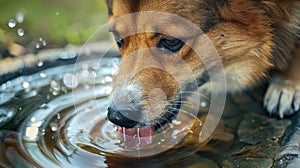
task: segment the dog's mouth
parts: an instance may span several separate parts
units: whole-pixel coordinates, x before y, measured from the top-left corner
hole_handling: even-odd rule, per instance
[[[182,104],[190,95],[197,88],[207,82],[208,79],[206,75],[204,75],[197,79],[197,86],[193,85],[193,82],[187,83],[181,92],[176,94],[176,97],[170,102],[168,106],[166,106],[164,111],[161,115],[156,118],[149,121],[141,122],[143,121],[134,121],[129,119],[123,116],[113,116],[116,115],[121,115],[119,114],[113,114],[113,111],[109,110],[108,117],[109,120],[114,123],[114,118],[119,118],[123,117],[123,123],[116,124],[118,127],[118,134],[126,149],[133,149],[135,150],[148,145],[152,144],[155,137],[157,135],[168,129],[172,126],[174,121],[180,113]],[[128,123],[133,123],[129,126]],[[127,123],[126,126],[124,123]]]
[[[137,122],[137,124],[132,128],[128,128],[120,126],[118,126],[118,135],[124,145],[125,148],[131,150],[135,150],[144,147],[144,146],[152,144],[155,138],[155,136],[159,134],[170,127],[171,126],[173,121],[177,116],[179,113],[181,105],[180,100],[181,100],[180,96],[173,101],[177,103],[171,103],[171,104],[167,109],[165,113],[157,118],[151,121],[145,122]]]

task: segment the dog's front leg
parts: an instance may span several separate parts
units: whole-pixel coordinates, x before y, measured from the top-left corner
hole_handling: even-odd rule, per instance
[[[300,46],[298,41],[298,44],[293,52],[293,59],[289,68],[286,72],[275,75],[272,81],[271,82],[269,87],[265,96],[264,104],[271,116],[278,116],[281,118],[292,115],[293,114],[300,110]]]

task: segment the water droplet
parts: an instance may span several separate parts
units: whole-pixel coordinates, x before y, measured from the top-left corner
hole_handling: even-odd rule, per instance
[[[175,125],[179,125],[183,122],[177,120],[173,120],[172,123]]]
[[[42,78],[46,78],[47,77],[46,73],[42,72],[40,74],[41,79]],[[39,64],[38,65],[39,67]]]
[[[9,29],[10,28],[14,28],[16,25],[17,24],[15,20],[14,19],[10,19],[8,22]]]
[[[48,108],[48,104],[45,103],[41,105],[40,108],[43,109],[47,109]]]
[[[45,129],[41,129],[39,136],[44,136],[45,134]]]
[[[85,78],[89,77],[89,71],[87,70],[83,70],[81,75],[82,75],[83,78]]]
[[[208,104],[204,101],[202,101],[200,105],[203,107],[206,107],[207,105]]]
[[[165,142],[166,140],[167,139],[163,138],[162,137],[161,142]]]
[[[58,124],[56,122],[52,122],[51,124],[50,122],[50,127],[53,132],[57,131],[58,129]]]
[[[32,117],[30,121],[32,122],[36,122],[36,118],[34,117]]]
[[[78,79],[72,74],[68,73],[64,75],[63,80],[63,81],[66,87],[67,86],[69,88],[73,89],[77,87],[78,85]]]
[[[40,44],[38,42],[36,45],[37,50],[38,49],[40,48]]]
[[[1,88],[2,86],[2,90],[6,90],[7,86],[6,84],[2,84]]]
[[[101,88],[99,92],[100,95],[109,95],[112,91],[113,90],[112,86],[105,86]]]
[[[65,52],[61,53],[61,54],[60,58],[63,59],[72,59],[76,57],[77,55],[77,53],[75,52]]]
[[[59,112],[57,115],[57,119],[60,120],[61,118],[61,116]]]
[[[53,79],[50,83],[50,88],[51,86],[50,91],[54,96],[56,96],[60,93],[61,89],[60,83],[54,80]]]
[[[18,23],[22,23],[23,22],[25,17],[24,18],[24,13],[22,12],[18,12],[16,15],[16,19]]]
[[[60,14],[57,10],[56,15],[57,16],[61,15]]]
[[[44,65],[43,61],[39,60],[41,61],[38,61],[37,65],[38,67],[42,67]]]
[[[25,33],[23,29],[21,28],[20,27],[17,31],[17,33],[20,37],[24,36]]]
[[[22,85],[24,89],[29,89],[30,85],[30,83],[26,81],[25,82],[24,81]]]
[[[42,43],[44,47],[48,44],[46,42],[45,39]]]
[[[47,100],[51,100],[49,99],[51,98],[49,94],[47,94],[46,97]]]

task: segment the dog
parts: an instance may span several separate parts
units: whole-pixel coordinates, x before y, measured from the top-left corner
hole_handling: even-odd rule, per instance
[[[108,119],[115,124],[134,133],[137,128],[141,129],[141,134],[154,134],[155,130],[160,129],[171,123],[178,113],[176,109],[180,108],[178,93],[181,88],[189,84],[189,75],[181,72],[190,72],[195,76],[198,83],[197,87],[201,87],[213,85],[207,75],[206,69],[213,68],[217,63],[216,59],[210,59],[211,55],[207,53],[208,60],[206,66],[196,50],[194,40],[203,35],[207,36],[218,53],[218,58],[223,67],[226,82],[227,92],[239,92],[257,86],[266,81],[270,82],[269,87],[265,95],[264,105],[270,114],[281,118],[292,115],[300,110],[300,49],[299,45],[300,1],[294,0],[191,0],[106,0],[110,21],[109,28],[115,39],[122,57],[119,74],[116,76],[111,103],[108,109]],[[168,18],[170,13],[186,20],[191,24],[195,25],[201,29],[201,34],[192,28],[188,29],[188,24],[177,24],[181,19]],[[168,60],[175,56],[185,63],[178,63],[180,60]],[[145,14],[147,18],[139,18]],[[216,91],[224,92],[216,87]],[[118,19],[127,16],[127,19]],[[185,71],[186,66],[190,69]],[[153,16],[148,12],[152,12]]]

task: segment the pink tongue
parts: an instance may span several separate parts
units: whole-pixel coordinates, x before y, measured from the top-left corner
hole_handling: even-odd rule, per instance
[[[120,127],[118,130],[118,134],[120,137],[126,149],[135,150],[140,148],[146,145],[152,144],[154,135],[154,129],[152,128],[142,128],[136,129],[138,128],[128,129]]]

